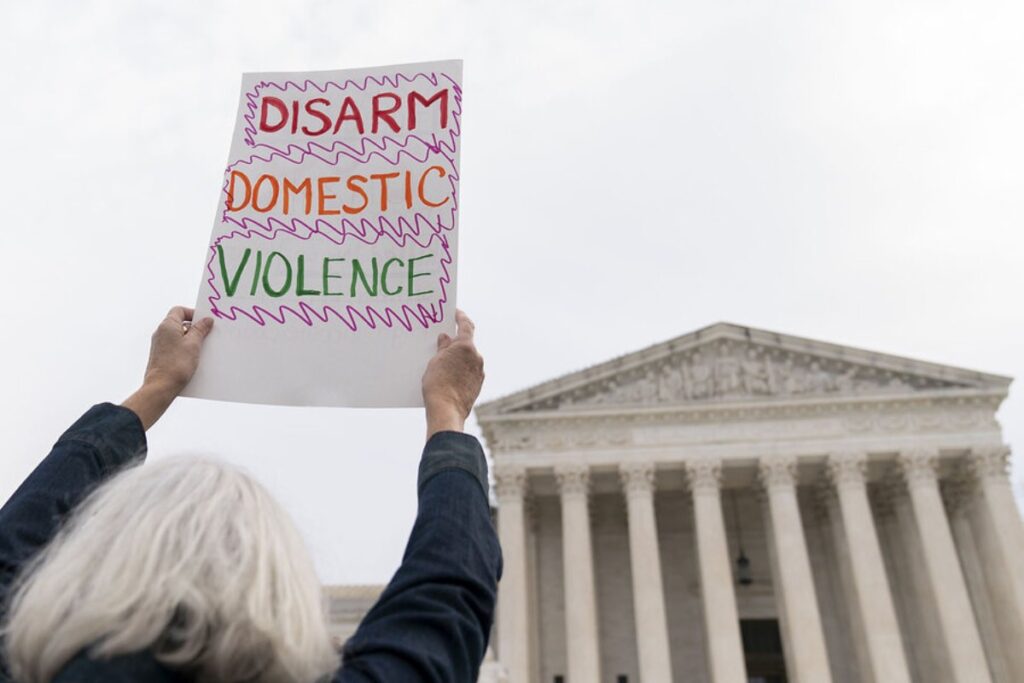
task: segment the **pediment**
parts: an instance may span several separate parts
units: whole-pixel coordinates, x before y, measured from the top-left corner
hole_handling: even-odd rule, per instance
[[[551,411],[584,411],[614,407],[652,407],[668,405],[906,395],[973,390],[1007,391],[1010,378],[721,323],[479,406],[479,417],[511,413]]]

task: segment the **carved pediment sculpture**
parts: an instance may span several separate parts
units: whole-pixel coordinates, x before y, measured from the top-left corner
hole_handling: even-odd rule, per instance
[[[574,406],[617,405],[651,405],[701,401],[754,399],[764,397],[811,397],[843,395],[896,393],[967,386],[963,384],[818,357],[809,354],[723,340],[671,355],[657,361],[598,380],[529,405],[525,410],[551,410]]]
[[[932,391],[967,389],[997,390],[1003,394],[1011,379],[929,363],[722,323],[543,384],[482,406],[478,415],[599,408],[603,406],[649,406],[795,399],[889,395],[909,395]]]

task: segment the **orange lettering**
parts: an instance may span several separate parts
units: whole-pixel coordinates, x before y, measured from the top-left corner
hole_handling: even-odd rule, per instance
[[[381,192],[380,211],[386,211],[388,207],[388,185],[387,181],[393,178],[397,178],[400,174],[396,171],[391,173],[381,174],[372,174],[369,178],[376,180],[380,180]]]
[[[293,185],[287,177],[283,181],[283,191],[284,195],[283,200],[283,210],[286,215],[289,214],[289,193],[297,193],[301,191],[305,191],[305,210],[304,212],[307,216],[310,212],[312,197],[312,193],[311,180],[307,177],[298,185]]]
[[[253,209],[258,212],[268,212],[276,205],[280,191],[278,180],[273,176],[265,173],[258,178],[253,188],[252,203]],[[262,208],[258,205],[258,200],[262,184],[268,181],[270,182],[272,189],[271,201]]]
[[[349,190],[360,195],[363,201],[361,205],[357,207],[351,207],[346,204],[342,207],[346,214],[354,214],[359,213],[365,209],[370,201],[365,191],[361,186],[356,184],[356,180],[365,184],[368,180],[365,176],[359,175],[353,175],[348,178],[346,185]]]
[[[237,211],[246,207],[249,202],[252,190],[250,181],[246,175],[242,172],[233,170],[231,173],[229,187],[227,193],[227,204],[226,209],[229,211]],[[233,202],[236,196],[235,189],[235,183],[236,179],[241,179],[245,187],[245,195],[240,204],[236,205]]]
[[[439,207],[448,202],[451,197],[447,196],[441,201],[436,203],[429,200],[425,197],[424,190],[425,182],[429,173],[436,170],[442,179],[446,176],[446,172],[444,168],[440,166],[431,166],[424,172],[419,181],[418,188],[418,193],[420,201],[424,204],[431,207]]]
[[[318,215],[337,215],[341,212],[336,209],[327,209],[325,206],[325,200],[338,198],[336,194],[325,194],[325,185],[328,183],[340,182],[340,177],[322,177],[317,180],[318,186]]]

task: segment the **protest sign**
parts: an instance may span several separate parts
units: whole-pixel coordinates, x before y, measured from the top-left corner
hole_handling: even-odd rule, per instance
[[[461,60],[352,70],[296,73],[252,73],[244,75],[233,137],[196,306],[196,317],[214,316],[214,331],[204,344],[199,369],[183,395],[242,402],[299,405],[389,407],[422,405],[419,380],[442,332],[454,334],[461,115]]]

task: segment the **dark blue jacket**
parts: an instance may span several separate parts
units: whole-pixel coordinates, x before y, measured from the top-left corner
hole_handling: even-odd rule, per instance
[[[485,459],[478,441],[470,435],[441,431],[426,443],[419,469],[419,508],[400,568],[344,648],[341,667],[332,679],[334,683],[475,682],[491,629],[502,556],[489,513]],[[49,454],[0,510],[0,605],[6,605],[12,582],[21,567],[54,536],[60,525],[89,491],[134,459],[146,457],[146,438],[141,424],[133,411],[109,403],[95,406],[62,435]],[[97,661],[83,651],[54,678],[55,683],[124,682],[187,683],[190,676],[164,667],[146,652]],[[10,682],[4,661],[0,660],[0,683]]]

